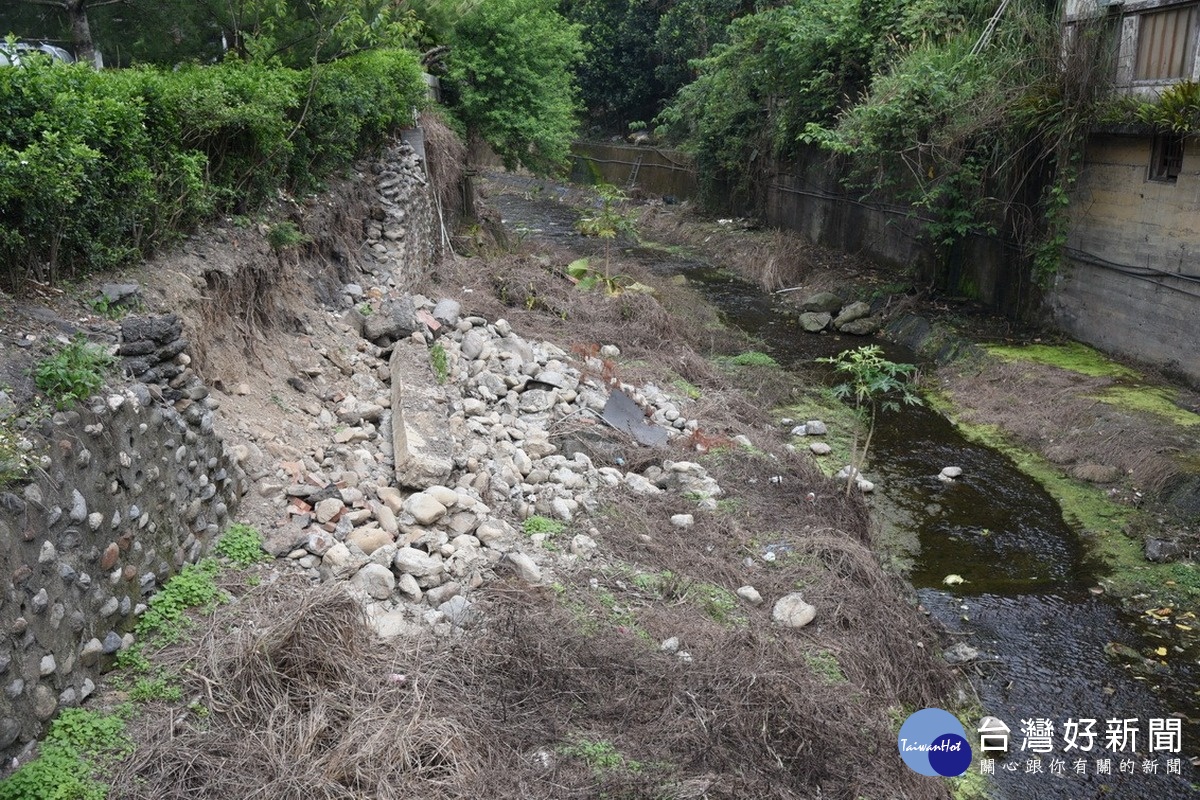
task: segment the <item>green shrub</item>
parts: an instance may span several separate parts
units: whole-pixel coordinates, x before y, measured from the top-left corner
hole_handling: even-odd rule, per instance
[[[0,282],[16,285],[28,277],[49,280],[120,266],[149,253],[218,212],[249,210],[277,197],[280,190],[307,190],[412,119],[412,109],[423,101],[425,88],[415,54],[402,50],[377,50],[303,70],[230,60],[215,65],[99,71],[38,60],[21,69],[0,70],[0,230]]]
[[[239,566],[246,566],[271,559],[270,555],[263,550],[263,537],[260,531],[252,526],[241,523],[233,523],[219,539],[214,547],[217,554],[227,558]]]
[[[430,362],[435,378],[439,384],[445,384],[449,377],[449,372],[448,355],[441,343],[435,343],[430,350]]]
[[[82,334],[77,334],[71,342],[40,362],[34,370],[35,385],[50,397],[60,409],[70,407],[73,403],[90,397],[103,387],[106,373],[114,363],[113,358],[100,346],[87,342]]]

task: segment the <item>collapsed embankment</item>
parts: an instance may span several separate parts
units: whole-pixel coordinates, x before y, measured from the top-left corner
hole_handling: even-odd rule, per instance
[[[749,347],[684,287],[658,284],[658,295],[583,293],[562,269],[581,254],[542,246],[432,262],[423,233],[432,227],[411,162],[362,171],[344,197],[299,204],[291,219],[310,244],[271,250],[261,231],[224,227],[141,275],[146,306],[177,308],[191,337],[194,364],[220,402],[213,424],[251,484],[236,517],[261,529],[278,560],[220,578],[237,602],[210,609],[183,642],[143,650],[158,675],[180,687],[181,700],[131,722],[137,749],[113,778],[119,797],[228,797],[255,787],[278,797],[398,796],[418,791],[438,797],[594,796],[767,797],[947,796],[946,783],[912,774],[891,755],[903,709],[951,703],[953,676],[937,655],[937,637],[872,553],[865,506],[833,486],[763,413],[799,389],[795,378],[718,359]],[[655,450],[598,421],[617,387],[666,438]],[[656,282],[616,256],[605,265],[646,283]],[[129,675],[101,700],[113,705],[128,697]]]

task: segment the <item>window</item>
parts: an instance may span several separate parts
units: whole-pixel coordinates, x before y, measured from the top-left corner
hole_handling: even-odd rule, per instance
[[[1184,137],[1178,134],[1166,133],[1158,133],[1153,136],[1151,151],[1151,159],[1149,169],[1148,180],[1175,184],[1182,170],[1184,143]]]
[[[1181,79],[1191,76],[1196,41],[1197,5],[1190,5],[1185,7],[1147,13],[1140,16],[1136,59],[1133,78],[1138,81],[1151,81]]]

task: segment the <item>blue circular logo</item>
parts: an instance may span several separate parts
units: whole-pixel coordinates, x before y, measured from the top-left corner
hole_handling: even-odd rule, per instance
[[[908,767],[921,775],[930,776],[956,777],[966,772],[972,760],[972,750],[966,739],[965,730],[957,718],[945,710],[927,707],[910,715],[901,728],[898,735],[898,747],[901,758]]]

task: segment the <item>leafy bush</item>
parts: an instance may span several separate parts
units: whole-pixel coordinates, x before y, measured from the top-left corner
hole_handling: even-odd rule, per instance
[[[34,372],[35,384],[51,398],[60,409],[70,407],[74,402],[89,398],[103,387],[106,372],[114,363],[113,359],[102,346],[88,343],[82,334],[77,334],[71,342],[38,364]]]
[[[239,566],[247,566],[270,559],[270,555],[263,550],[263,537],[260,531],[252,526],[241,523],[233,523],[218,540],[215,546],[215,550],[218,555],[225,557]]]

